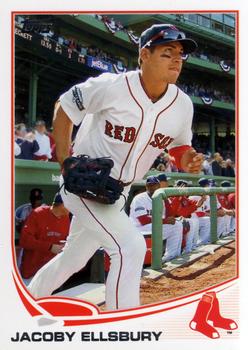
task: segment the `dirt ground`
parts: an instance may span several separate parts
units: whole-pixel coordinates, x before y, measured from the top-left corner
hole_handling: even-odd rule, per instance
[[[195,262],[184,267],[178,268],[168,273],[167,276],[162,276],[159,280],[155,281],[143,278],[141,284],[141,301],[142,305],[171,299],[177,297],[191,294],[192,293],[215,285],[236,276],[236,271],[235,241],[223,247],[214,252],[214,254],[203,257]]]

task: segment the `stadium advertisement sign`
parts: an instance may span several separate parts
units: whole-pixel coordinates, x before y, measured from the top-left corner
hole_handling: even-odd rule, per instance
[[[99,58],[94,57],[90,56],[87,56],[87,60],[86,61],[88,66],[104,72],[111,72],[112,70],[112,66],[111,64],[99,59]]]

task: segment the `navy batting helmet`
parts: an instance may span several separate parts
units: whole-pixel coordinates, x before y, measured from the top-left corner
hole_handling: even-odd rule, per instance
[[[194,40],[187,38],[184,32],[178,31],[180,30],[173,25],[169,24],[154,24],[143,32],[140,37],[139,44],[139,48],[149,47],[170,42],[179,42],[183,45],[184,54],[188,54],[192,52],[197,48],[197,44]]]

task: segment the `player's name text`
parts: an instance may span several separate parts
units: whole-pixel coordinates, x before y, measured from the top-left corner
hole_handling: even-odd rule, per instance
[[[97,332],[93,332],[88,331],[84,332],[30,332],[32,333],[24,332],[18,332],[12,337],[9,339],[13,342],[70,342],[74,341],[91,342],[99,342],[132,341],[158,341],[161,335],[162,335],[162,331],[158,332],[142,331],[133,332],[127,331],[123,331]]]

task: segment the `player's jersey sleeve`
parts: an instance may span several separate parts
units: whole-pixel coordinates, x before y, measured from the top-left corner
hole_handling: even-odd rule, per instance
[[[184,152],[191,148],[192,134],[192,130],[193,110],[193,106],[192,101],[191,101],[188,96],[187,100],[188,104],[188,108],[185,110],[187,111],[185,115],[184,116],[184,122],[181,127],[181,130],[179,134],[168,147],[169,154],[173,157],[175,158],[175,162],[177,167],[180,169],[181,167],[181,159]]]
[[[132,220],[132,221],[137,223],[138,217],[145,215],[147,215],[147,211],[146,204],[143,198],[140,198],[139,196],[135,196],[131,204],[130,211],[130,217]]]
[[[113,74],[105,73],[95,78],[90,78],[84,82],[79,84],[75,85],[66,92],[60,96],[59,100],[62,108],[75,125],[79,125],[82,121],[86,114],[93,114],[101,111],[104,107],[105,94],[109,84],[111,83],[111,78]]]

